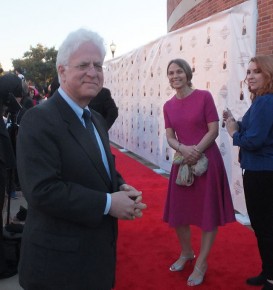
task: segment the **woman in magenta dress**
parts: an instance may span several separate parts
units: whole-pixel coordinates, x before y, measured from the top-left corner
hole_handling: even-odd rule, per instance
[[[203,152],[208,159],[208,167],[206,172],[201,176],[195,176],[193,184],[190,186],[176,185],[176,181],[179,165],[173,165],[171,170],[169,182],[168,191],[164,214],[164,221],[169,223],[169,225],[175,229],[182,249],[179,258],[170,266],[170,271],[182,271],[186,262],[194,260],[195,256],[194,251],[191,245],[191,238],[190,225],[194,225],[200,227],[202,232],[200,251],[196,261],[194,269],[187,282],[188,286],[194,286],[202,283],[208,266],[207,259],[217,233],[217,228],[229,222],[235,221],[235,216],[228,181],[222,158],[215,140],[218,136],[219,120],[217,112],[212,96],[208,91],[193,89],[191,81],[192,77],[192,72],[190,66],[185,60],[179,59],[173,59],[168,65],[167,70],[167,74],[171,87],[176,90],[176,94],[164,104],[164,112],[166,135],[169,146],[182,154],[185,164],[192,165],[196,164]]]

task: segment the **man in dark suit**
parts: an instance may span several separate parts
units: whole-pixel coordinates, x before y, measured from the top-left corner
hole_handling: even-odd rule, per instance
[[[4,250],[3,231],[3,226],[2,213],[4,205],[5,195],[7,187],[7,182],[11,182],[12,177],[12,173],[16,167],[14,147],[15,140],[11,140],[5,123],[3,119],[3,115],[4,107],[7,107],[8,111],[12,110],[12,113],[16,113],[21,107],[17,104],[16,97],[22,96],[22,85],[21,80],[16,75],[8,74],[0,77],[0,145],[0,279],[7,278],[13,276],[17,273],[17,269],[13,266],[8,264],[6,261],[6,254]]]
[[[3,233],[3,224],[2,213],[4,205],[5,196],[7,179],[7,169],[15,168],[15,159],[13,151],[8,133],[6,129],[5,124],[2,117],[0,119],[0,279],[7,278],[14,276],[17,272],[17,268],[11,268],[6,261],[6,256],[4,248]]]
[[[11,277],[17,273],[17,269],[10,269],[8,264],[6,262],[6,258],[4,249],[3,232],[3,224],[2,213],[4,205],[7,177],[7,168],[14,167],[15,165],[15,159],[13,153],[13,151],[5,125],[2,116],[0,119],[0,279]]]
[[[103,86],[103,71],[102,67],[105,55],[104,43],[100,35],[88,30],[80,29],[69,34],[59,49],[56,64],[60,82],[60,87],[49,100],[27,111],[21,120],[17,142],[17,165],[22,188],[28,203],[28,212],[23,235],[19,268],[19,283],[26,290],[109,290],[114,286],[116,257],[117,219],[132,220],[136,217],[141,217],[146,205],[141,202],[142,194],[133,187],[126,184],[115,168],[115,162],[110,150],[107,128],[104,124],[102,116],[93,110],[89,112],[88,105],[91,98],[96,96]],[[90,112],[94,126],[86,116]]]
[[[118,116],[118,108],[113,98],[112,98],[110,90],[104,87],[102,89],[95,98],[92,98],[89,104],[89,107],[100,113],[104,118],[107,124],[108,129],[110,129],[114,123]]]

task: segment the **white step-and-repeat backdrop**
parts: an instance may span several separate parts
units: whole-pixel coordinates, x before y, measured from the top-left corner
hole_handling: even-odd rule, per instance
[[[146,45],[105,63],[105,87],[109,88],[116,103],[119,108],[119,116],[109,133],[111,141],[146,159],[166,171],[170,171],[174,151],[168,145],[166,141],[162,108],[165,102],[173,96],[175,92],[170,88],[166,74],[167,65],[170,60],[176,58],[183,58],[191,65],[193,73],[193,81],[194,87],[209,90],[214,97],[220,119],[221,119],[223,110],[228,107],[237,119],[241,118],[250,105],[249,93],[244,82],[246,71],[250,57],[255,55],[256,45],[257,0],[250,0],[192,25],[180,29],[166,35]],[[238,148],[232,146],[232,142],[220,120],[219,136],[217,142],[226,166],[231,189],[234,206],[241,214],[247,215],[242,182],[242,172],[237,160]]]

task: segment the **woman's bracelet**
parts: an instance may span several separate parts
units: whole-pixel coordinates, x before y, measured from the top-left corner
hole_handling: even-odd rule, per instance
[[[201,152],[197,147],[195,144],[194,150],[199,153],[201,154]]]

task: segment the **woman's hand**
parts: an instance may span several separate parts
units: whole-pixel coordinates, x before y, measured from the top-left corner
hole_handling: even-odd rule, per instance
[[[232,138],[233,136],[233,134],[239,130],[239,127],[236,121],[233,117],[229,117],[226,121],[226,128],[228,132],[228,133]]]
[[[198,160],[199,160],[201,156],[201,152],[197,149],[195,145],[188,146],[184,145],[182,150],[181,151],[182,156],[183,154],[184,159],[183,164],[192,165],[196,164]]]
[[[227,109],[223,111],[223,120],[225,123],[227,119],[231,117],[234,118],[230,110],[227,108]]]

